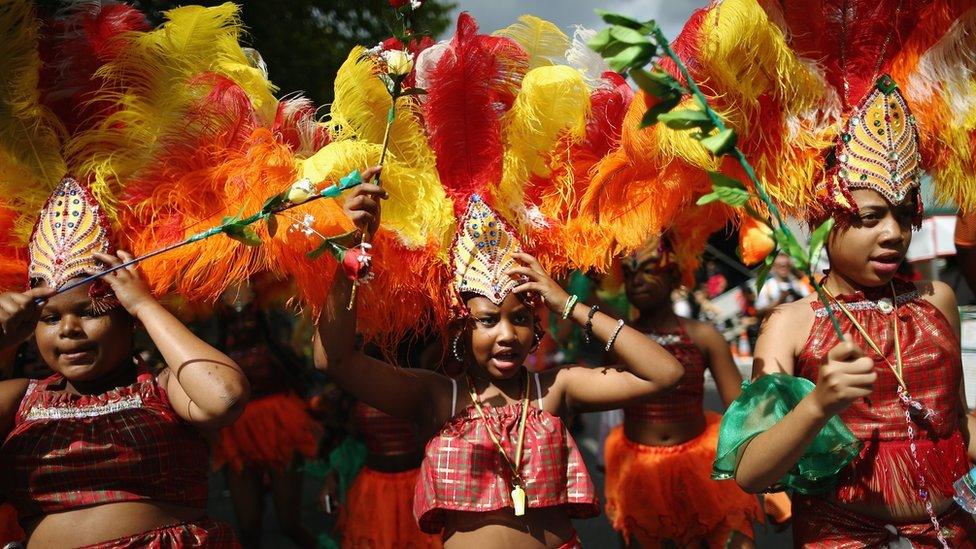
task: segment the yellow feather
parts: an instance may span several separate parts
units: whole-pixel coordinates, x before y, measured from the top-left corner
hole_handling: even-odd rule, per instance
[[[0,68],[0,192],[7,198],[9,206],[22,214],[15,224],[15,230],[22,238],[29,234],[36,212],[40,210],[50,192],[66,173],[66,167],[61,152],[61,136],[64,130],[54,115],[39,102],[38,83],[41,62],[37,50],[37,37],[39,22],[35,17],[32,1],[18,0],[0,4]]]
[[[570,46],[570,39],[555,24],[532,15],[521,15],[517,22],[503,29],[496,31],[494,35],[512,39],[524,48],[530,56],[529,69],[552,65],[554,60],[563,57]]]
[[[570,67],[562,65],[540,67],[529,71],[523,79],[521,88],[514,104],[503,120],[505,145],[503,178],[492,190],[496,206],[507,219],[516,219],[524,209],[524,189],[531,176],[548,177],[550,172],[547,162],[548,154],[557,143],[567,147],[584,136],[590,107],[589,89],[581,73]]]
[[[410,247],[425,246],[431,236],[442,242],[453,223],[453,212],[436,170],[436,156],[428,144],[425,132],[419,121],[421,117],[414,99],[408,97],[399,99],[391,132],[385,167],[381,179],[392,196],[400,196],[402,200],[388,200],[383,215],[384,223],[396,228],[405,244]],[[335,82],[335,98],[330,111],[330,128],[335,142],[308,160],[306,166],[321,165],[326,157],[330,166],[337,162],[335,155],[353,155],[357,160],[347,160],[340,164],[351,169],[368,165],[355,163],[361,160],[376,163],[379,159],[391,97],[378,77],[375,61],[364,54],[365,49],[358,47],[353,49],[339,70]],[[340,177],[345,174],[329,171],[330,177]],[[369,156],[366,151],[376,150],[376,155]]]
[[[380,181],[391,197],[383,203],[382,225],[397,233],[402,243],[409,248],[424,247],[432,237],[446,250],[449,244],[454,225],[453,205],[444,192],[437,179],[429,180],[425,167],[404,164],[388,155]],[[355,169],[361,170],[378,162],[382,145],[360,141],[345,140],[331,143],[301,163],[301,171],[303,176],[318,184],[337,180]]]
[[[92,191],[110,214],[114,215],[114,198],[128,178],[138,175],[163,149],[170,140],[189,138],[205,128],[186,123],[187,108],[199,101],[208,91],[207,86],[190,84],[194,78],[206,72],[216,73],[231,79],[243,87],[261,116],[270,121],[276,107],[271,86],[259,69],[248,66],[246,56],[238,41],[243,32],[236,5],[227,3],[214,7],[187,6],[166,12],[167,22],[153,31],[129,33],[122,38],[126,42],[123,54],[99,69],[98,74],[107,81],[98,99],[118,108],[95,128],[72,138],[65,145],[70,168],[78,173],[90,174]]]

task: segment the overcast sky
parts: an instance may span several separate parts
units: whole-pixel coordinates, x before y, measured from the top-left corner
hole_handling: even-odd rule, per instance
[[[640,20],[656,19],[669,38],[673,38],[694,9],[707,5],[707,0],[454,0],[458,5],[454,15],[461,11],[467,11],[478,20],[481,31],[489,33],[509,25],[523,14],[531,14],[553,22],[572,37],[573,26],[578,25],[598,29],[606,25],[593,12],[597,8],[630,16]]]

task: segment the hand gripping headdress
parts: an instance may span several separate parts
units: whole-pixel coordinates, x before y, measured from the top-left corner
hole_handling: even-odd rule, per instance
[[[873,189],[892,202],[899,202],[918,189],[923,171],[933,178],[938,200],[953,201],[966,211],[976,207],[976,157],[972,145],[976,128],[976,10],[970,2],[905,0],[874,2],[862,0],[807,0],[787,3],[750,0],[722,0],[694,13],[673,45],[712,104],[738,136],[738,143],[779,208],[791,216],[813,221],[854,208],[850,191],[861,188]],[[621,147],[606,157],[596,168],[593,188],[602,190],[592,203],[604,220],[622,225],[643,215],[662,228],[683,208],[692,207],[697,197],[711,190],[705,171],[718,171],[744,181],[738,165],[728,160],[721,164],[683,130],[670,129],[661,124],[639,131],[639,118],[655,99],[641,94],[626,117]],[[641,186],[646,196],[626,212],[600,197],[640,196]],[[689,99],[682,108],[696,108]],[[638,174],[653,174],[649,182]]]
[[[443,329],[464,310],[461,294],[480,294],[499,304],[518,283],[504,273],[513,265],[513,254],[522,249],[538,257],[545,267],[558,271],[571,267],[588,267],[614,236],[610,232],[576,230],[573,220],[586,187],[585,171],[614,145],[619,134],[619,119],[632,93],[618,77],[601,78],[601,67],[578,41],[575,45],[552,24],[531,16],[492,35],[479,34],[474,19],[461,13],[453,38],[425,48],[416,55],[415,71],[410,77],[427,94],[399,99],[381,179],[391,198],[383,203],[381,230],[372,238],[375,279],[359,291],[359,326],[368,336],[394,339],[405,330],[430,325]],[[332,143],[303,163],[302,174],[312,179],[328,179],[378,162],[391,97],[377,75],[382,65],[379,53],[356,48],[338,72],[330,116]],[[316,242],[277,246],[274,264],[283,272],[294,276],[304,302],[314,308],[323,306],[329,284],[304,255]],[[578,68],[553,62],[562,56],[585,61]],[[322,206],[315,218],[324,219],[330,213]]]
[[[141,13],[126,4],[79,5],[50,17],[37,16],[31,2],[9,2],[0,7],[0,29],[4,36],[0,50],[0,162],[0,216],[4,254],[0,276],[5,289],[22,289],[26,273],[59,288],[69,279],[102,270],[92,253],[114,250],[113,244],[139,254],[167,245],[239,211],[288,186],[296,175],[296,161],[325,144],[325,132],[314,120],[314,108],[301,97],[277,102],[256,54],[238,44],[242,31],[235,5],[226,4],[211,8],[188,6],[166,12],[167,21],[158,29],[150,29]],[[215,298],[227,286],[261,268],[263,253],[228,239],[212,239],[142,264],[143,271],[156,294],[176,291],[191,299]]]

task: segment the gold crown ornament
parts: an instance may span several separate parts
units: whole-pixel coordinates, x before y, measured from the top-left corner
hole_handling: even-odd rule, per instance
[[[520,283],[505,273],[516,264],[514,254],[521,252],[521,245],[502,219],[487,205],[479,195],[475,194],[470,198],[465,212],[459,224],[451,250],[454,278],[453,283],[458,297],[465,293],[471,293],[486,297],[499,306],[505,298]]]
[[[893,79],[887,75],[883,75],[851,115],[839,137],[835,152],[836,163],[820,185],[817,194],[843,209],[856,210],[850,191],[856,189],[869,189],[877,191],[892,204],[898,204],[920,186],[922,172],[919,139],[914,117]]]
[[[105,268],[104,264],[95,258],[94,253],[109,253],[113,251],[107,219],[88,188],[73,178],[65,177],[57,186],[41,211],[28,244],[29,260],[28,277],[32,280],[40,280],[56,290],[70,280],[99,272]],[[96,282],[91,285],[89,292],[97,308],[102,311],[110,309],[118,303],[102,282]]]

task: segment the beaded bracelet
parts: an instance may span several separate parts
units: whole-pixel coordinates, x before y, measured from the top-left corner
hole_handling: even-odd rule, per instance
[[[613,346],[614,342],[622,329],[625,323],[624,319],[619,319],[617,323],[617,327],[609,339],[605,348],[605,351],[609,352]]]
[[[592,327],[593,329],[593,320],[594,316],[600,309],[598,305],[594,305],[590,308],[584,328],[584,332],[583,334],[585,343],[588,344],[591,342],[593,334]]]
[[[568,319],[575,305],[579,299],[576,295],[570,295],[567,301],[562,314],[562,319]]]

